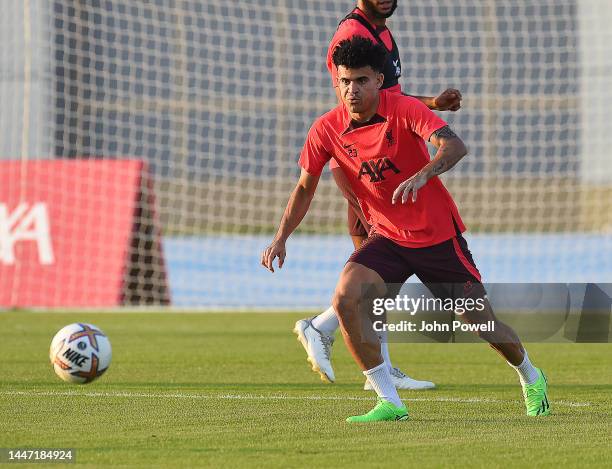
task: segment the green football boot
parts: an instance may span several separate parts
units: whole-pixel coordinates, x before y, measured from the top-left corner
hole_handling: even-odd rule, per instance
[[[523,393],[528,416],[546,416],[550,414],[550,406],[547,394],[547,380],[543,372],[538,368],[536,368],[539,376],[537,381],[530,385],[523,385]]]
[[[409,419],[408,410],[404,404],[400,407],[396,406],[390,402],[380,398],[378,398],[377,405],[369,412],[367,414],[349,417],[345,421],[352,423],[379,422],[377,421],[404,421]]]

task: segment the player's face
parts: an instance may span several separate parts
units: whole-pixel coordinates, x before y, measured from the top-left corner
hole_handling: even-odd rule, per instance
[[[367,114],[371,111],[375,111],[379,90],[382,85],[384,77],[382,73],[377,72],[369,66],[355,69],[348,68],[342,65],[338,67],[338,84],[343,102],[351,114]]]
[[[393,14],[397,7],[397,0],[361,0],[361,4],[366,13],[373,18],[384,19],[389,18]]]

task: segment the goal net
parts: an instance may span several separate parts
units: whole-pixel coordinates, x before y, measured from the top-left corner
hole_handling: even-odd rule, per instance
[[[222,3],[209,0],[3,0],[0,4],[0,160],[36,161],[41,160],[142,160],[151,176],[155,207],[136,213],[154,212],[160,230],[148,233],[161,244],[164,262],[152,264],[145,250],[152,240],[127,244],[131,257],[144,265],[122,269],[125,284],[146,284],[152,295],[131,295],[130,304],[164,303],[155,290],[168,288],[172,306],[202,308],[325,308],[352,245],[346,229],[346,204],[326,169],[309,214],[290,241],[285,268],[272,275],[259,266],[259,255],[270,240],[298,174],[297,159],[311,122],[336,103],[325,63],[326,48],[340,19],[354,7],[352,1],[294,0],[242,0]],[[470,154],[443,178],[469,228],[466,238],[486,282],[612,282],[612,131],[607,127],[612,99],[612,4],[606,0],[413,0],[402,2],[388,24],[398,44],[403,66],[401,81],[404,91],[416,95],[435,95],[448,87],[459,88],[465,98],[460,112],[440,114],[469,146]],[[5,203],[4,239],[0,229],[0,265],[7,265],[8,251],[15,248],[13,263],[20,263],[18,246],[13,235],[15,206]],[[100,228],[93,218],[79,229],[82,236],[94,236]],[[9,184],[14,192],[28,181],[27,169]],[[95,173],[78,181],[81,187],[99,187]],[[82,255],[105,257],[103,250],[89,253],[71,252],[73,265]],[[65,280],[51,288],[72,288]],[[84,223],[66,216],[61,223]],[[70,275],[83,275],[76,267]]]

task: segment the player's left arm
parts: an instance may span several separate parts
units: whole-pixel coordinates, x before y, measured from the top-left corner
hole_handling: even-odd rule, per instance
[[[398,186],[394,192],[392,198],[393,205],[400,199],[402,204],[407,201],[412,191],[411,201],[415,202],[417,198],[417,191],[425,185],[432,177],[440,175],[454,167],[468,152],[467,148],[461,139],[447,125],[433,132],[429,140],[437,149],[437,152],[433,159],[418,172]]]
[[[461,107],[462,96],[459,90],[455,89],[449,88],[436,97],[418,96],[402,93],[403,94],[417,99],[427,106],[429,109],[439,111],[458,111]]]

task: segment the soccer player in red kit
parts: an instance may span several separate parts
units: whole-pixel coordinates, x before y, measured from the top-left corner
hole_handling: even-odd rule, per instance
[[[357,36],[368,38],[384,47],[386,54],[383,70],[384,79],[381,88],[398,93],[403,93],[399,80],[401,73],[401,61],[398,48],[391,32],[386,25],[386,21],[396,10],[398,0],[358,0],[357,5],[340,23],[329,45],[327,56],[327,65],[339,102],[341,102],[337,78],[337,71],[332,59],[333,51],[341,41]],[[297,321],[294,330],[306,351],[313,370],[319,373],[322,379],[327,382],[333,382],[335,378],[331,360],[331,354],[335,333],[340,325],[332,305],[326,311],[314,317]],[[330,166],[333,177],[348,203],[347,220],[349,233],[356,249],[367,239],[370,226],[346,178],[336,162],[331,159]],[[385,333],[381,333],[381,352],[392,376],[393,381],[397,389],[430,389],[436,386],[432,382],[413,379],[392,365]],[[454,89],[448,89],[436,97],[414,96],[431,109],[441,111],[457,111],[461,104],[461,93]],[[366,380],[363,389],[372,390],[370,383]]]
[[[494,327],[477,333],[517,371],[523,390],[528,415],[537,416],[550,414],[546,379],[542,371],[532,365],[525,349],[514,331],[496,319],[488,303],[481,280],[462,233],[465,229],[456,206],[438,176],[450,169],[468,153],[464,144],[444,122],[416,99],[382,90],[384,55],[379,44],[358,36],[340,43],[333,54],[343,103],[316,120],[309,131],[299,162],[302,169],[300,178],[290,198],[273,243],[262,253],[261,264],[273,272],[273,260],[278,257],[281,268],[286,256],[285,242],[307,213],[323,168],[333,158],[344,173],[372,227],[367,241],[349,257],[335,289],[333,302],[347,347],[378,395],[378,404],[367,414],[347,418],[350,423],[408,419],[408,411],[399,397],[388,368],[382,359],[379,336],[367,333],[371,317],[359,309],[360,303],[367,301],[363,286],[367,285],[387,295],[387,284],[405,282],[413,273],[430,288],[452,283],[463,285],[463,289],[442,292],[453,298],[476,295],[487,307],[479,311],[467,311],[460,317],[466,322],[479,324],[492,323]],[[425,141],[431,142],[437,149],[435,157],[430,161]],[[431,291],[439,297],[441,291]]]

